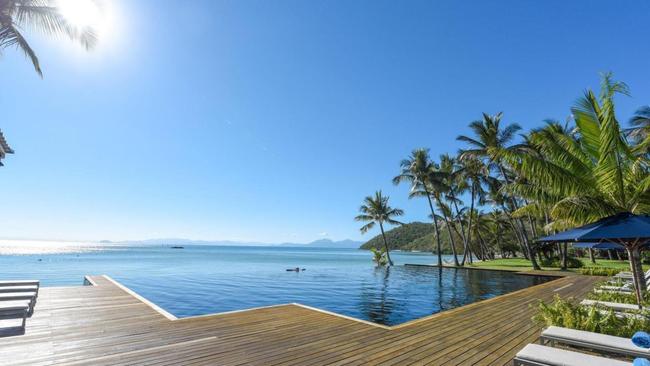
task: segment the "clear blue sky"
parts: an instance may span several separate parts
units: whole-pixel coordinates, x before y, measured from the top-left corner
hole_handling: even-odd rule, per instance
[[[407,187],[393,187],[390,180],[398,171],[398,162],[416,147],[430,147],[433,155],[458,150],[457,135],[467,132],[466,125],[482,113],[504,111],[506,121],[519,123],[528,130],[547,118],[565,119],[574,100],[588,87],[597,87],[599,72],[609,70],[631,87],[633,98],[619,98],[619,118],[625,122],[638,106],[650,103],[650,55],[648,18],[650,3],[643,1],[356,1],[221,1],[115,0],[112,9],[114,21],[111,34],[90,54],[65,41],[50,41],[36,34],[29,38],[39,54],[45,75],[41,81],[21,54],[9,49],[0,60],[0,127],[17,154],[8,157],[0,171],[2,203],[0,237],[85,240],[175,237],[261,241],[308,241],[324,237],[363,239],[353,218],[363,197],[381,188],[390,195],[393,205],[406,209],[405,221],[426,219],[425,202],[407,200]]]

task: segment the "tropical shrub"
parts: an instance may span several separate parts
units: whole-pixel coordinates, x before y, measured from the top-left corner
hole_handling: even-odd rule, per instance
[[[542,326],[556,326],[605,334],[622,337],[630,337],[637,331],[650,329],[650,318],[646,317],[635,317],[625,318],[617,317],[613,310],[600,309],[595,307],[588,307],[579,305],[570,300],[565,300],[556,295],[552,303],[548,304],[541,302],[538,305],[538,311],[532,319],[538,324]]]
[[[554,257],[555,258],[547,259],[545,258],[540,262],[543,267],[561,267],[561,259]],[[568,257],[567,260],[567,267],[570,268],[580,268],[584,266],[583,262],[576,258],[572,257]]]
[[[587,295],[587,298],[594,300],[611,302],[620,303],[633,304],[637,304],[637,300],[634,293],[624,293],[604,292],[600,293],[592,292]],[[650,292],[645,292],[643,298],[644,296],[644,304],[650,303]]]
[[[372,251],[373,257],[373,262],[378,266],[384,266],[389,263],[386,255],[386,251],[383,249],[370,248],[371,253]]]
[[[614,268],[596,267],[583,267],[585,268],[580,268],[578,271],[580,274],[594,276],[613,276],[617,274],[622,270]]]

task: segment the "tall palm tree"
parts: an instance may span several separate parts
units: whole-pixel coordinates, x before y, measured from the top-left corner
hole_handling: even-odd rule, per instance
[[[511,143],[517,132],[522,128],[516,123],[503,126],[501,124],[503,114],[499,113],[493,116],[483,113],[483,119],[471,122],[469,126],[474,133],[475,137],[471,137],[463,135],[458,136],[457,140],[462,141],[468,144],[469,148],[461,150],[461,157],[473,157],[484,160],[489,168],[494,169],[499,173],[506,184],[510,183],[511,179],[507,171],[507,167],[503,157],[504,152],[516,150],[518,146],[512,146]],[[535,270],[541,269],[536,260],[522,219],[517,217],[518,229],[523,240],[523,245]],[[514,196],[510,196],[510,200],[514,209],[517,209],[519,204]]]
[[[450,217],[455,217],[460,227],[459,235],[463,241],[463,257],[465,257],[469,246],[468,239],[465,230],[464,222],[462,219],[461,210],[458,205],[463,203],[457,196],[463,193],[467,188],[467,183],[462,177],[462,172],[456,158],[447,154],[440,155],[440,170],[445,175],[446,185],[445,198],[450,208],[453,206],[455,210],[455,215],[450,215]],[[460,265],[464,265],[464,260]]]
[[[477,197],[482,200],[484,194],[483,185],[489,174],[487,167],[478,159],[470,155],[467,155],[458,160],[461,165],[460,171],[461,176],[466,182],[468,189],[470,192],[470,203],[468,219],[468,227],[467,240],[471,244],[472,227],[474,207]],[[463,257],[463,264],[469,255],[469,262],[472,263],[472,255],[471,248],[469,245],[466,252]]]
[[[365,197],[364,202],[359,208],[360,214],[355,217],[355,221],[369,222],[361,227],[360,231],[364,234],[374,227],[377,223],[379,225],[389,265],[393,265],[384,229],[384,223],[392,225],[401,225],[402,223],[393,218],[404,214],[403,210],[390,207],[388,203],[389,199],[389,196],[383,196],[381,190],[380,191],[376,191],[374,196],[369,196]]]
[[[561,230],[595,221],[601,218],[621,212],[644,213],[650,212],[650,161],[645,153],[635,153],[615,115],[614,96],[619,93],[628,94],[626,85],[612,80],[611,74],[604,74],[599,97],[589,90],[577,101],[572,110],[576,125],[575,134],[568,134],[553,125],[532,133],[530,141],[541,154],[506,152],[504,158],[526,182],[512,182],[509,191],[533,201],[519,210],[526,210],[536,202],[543,202],[550,206],[551,223],[546,226],[546,230]],[[641,274],[638,250],[629,250],[631,262]],[[640,289],[645,290],[645,281],[639,278]]]
[[[393,179],[393,183],[397,185],[405,181],[411,184],[409,198],[418,197],[426,197],[429,206],[434,227],[436,240],[436,252],[438,259],[438,266],[442,269],[442,254],[440,233],[437,218],[432,201],[432,190],[440,186],[442,181],[442,174],[439,173],[436,165],[430,158],[428,149],[415,149],[408,158],[403,160],[400,165],[401,169],[400,174]]]
[[[451,247],[454,264],[456,267],[460,266],[460,262],[458,260],[458,256],[457,252],[455,239],[452,228],[453,222],[450,218],[452,218],[453,214],[450,206],[443,201],[442,194],[433,194],[436,201],[436,205],[438,209],[442,214],[442,218],[445,224],[450,240],[450,247]]]
[[[50,36],[66,36],[73,40],[78,41],[87,49],[92,48],[96,42],[96,36],[94,31],[91,27],[78,28],[68,23],[58,9],[55,0],[0,0],[0,56],[5,48],[14,47],[21,50],[31,61],[36,72],[42,77],[42,71],[38,57],[22,33],[22,29],[31,28]]]

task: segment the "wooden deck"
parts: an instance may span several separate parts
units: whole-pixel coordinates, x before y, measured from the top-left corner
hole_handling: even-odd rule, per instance
[[[283,365],[503,365],[510,364],[514,354],[526,344],[536,340],[540,330],[530,320],[534,310],[529,306],[539,299],[549,300],[555,295],[580,297],[590,290],[597,278],[589,277],[567,277],[393,327],[384,327],[331,314],[295,304],[281,305],[244,311],[180,319],[160,311],[105,276],[88,277],[95,285],[89,286],[42,288],[34,316],[28,320],[25,334],[0,338],[0,364],[5,365]]]

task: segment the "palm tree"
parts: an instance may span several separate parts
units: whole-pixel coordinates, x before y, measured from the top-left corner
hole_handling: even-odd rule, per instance
[[[432,190],[437,189],[442,183],[442,174],[438,172],[437,166],[430,159],[428,149],[416,149],[411,154],[409,158],[403,160],[400,165],[401,169],[400,174],[393,179],[393,183],[397,185],[404,181],[409,182],[411,186],[409,198],[418,197],[426,197],[429,206],[434,227],[437,247],[436,251],[438,258],[438,266],[442,269],[442,257],[441,242],[438,222],[432,201]]]
[[[503,157],[504,152],[516,150],[519,146],[509,146],[516,134],[521,128],[518,124],[513,124],[502,126],[501,121],[503,114],[499,113],[493,116],[483,113],[483,119],[471,122],[469,126],[473,131],[475,136],[474,138],[463,135],[458,136],[456,140],[466,142],[470,148],[461,150],[461,158],[472,157],[484,160],[489,168],[495,169],[499,173],[506,184],[510,183],[511,179],[508,173]],[[523,245],[532,263],[534,269],[539,270],[540,268],[534,256],[522,218],[517,218],[518,228],[520,231],[523,241]],[[512,205],[516,210],[518,206],[516,198],[512,195],[510,199]]]
[[[455,242],[455,238],[452,231],[452,227],[453,223],[450,219],[453,215],[450,206],[444,202],[443,203],[442,194],[434,194],[438,209],[442,214],[442,218],[444,222],[448,232],[450,240],[450,244],[455,267],[461,266],[458,260],[458,256]]]
[[[637,144],[636,149],[634,150],[648,154],[650,151],[650,106],[643,106],[637,110],[632,118],[630,119],[630,123],[633,127],[627,131],[629,137],[633,139]]]
[[[483,184],[486,180],[489,173],[486,166],[478,159],[470,155],[467,155],[459,160],[461,167],[460,171],[461,175],[466,182],[468,189],[470,192],[470,205],[468,219],[468,227],[467,240],[471,244],[472,224],[474,208],[477,196],[482,200],[484,193]],[[469,256],[469,262],[472,263],[472,256],[471,247],[468,245],[462,261],[464,264],[468,254]]]
[[[460,226],[459,234],[463,242],[463,249],[464,253],[463,257],[465,258],[469,245],[467,236],[465,232],[464,222],[462,219],[461,210],[458,205],[463,203],[456,195],[461,194],[467,189],[467,183],[462,177],[462,173],[455,157],[452,157],[448,154],[444,154],[440,156],[440,171],[445,174],[446,184],[445,198],[448,203],[449,207],[453,206],[455,210],[455,215],[450,215],[451,217],[455,216]],[[464,261],[459,265],[463,266],[466,262]],[[457,230],[454,225],[454,229]]]
[[[0,0],[0,56],[5,48],[15,47],[21,50],[31,61],[36,72],[42,77],[42,72],[37,55],[21,32],[24,28],[32,28],[50,36],[66,36],[73,40],[78,41],[87,49],[92,48],[96,42],[96,36],[93,28],[87,27],[80,29],[69,24],[59,11],[54,0]]]
[[[544,227],[547,231],[561,230],[595,221],[601,218],[621,212],[644,213],[650,212],[650,162],[645,153],[635,153],[615,115],[614,96],[619,93],[628,94],[626,85],[612,80],[611,74],[604,74],[599,98],[590,90],[577,101],[572,110],[576,125],[575,133],[569,134],[555,126],[548,126],[541,130],[531,133],[530,141],[541,154],[533,154],[529,152],[507,152],[502,156],[526,181],[510,183],[509,191],[530,200],[530,204],[521,208],[520,212],[529,210],[531,205],[542,202],[550,207],[550,214],[553,221]],[[638,250],[629,250],[631,262],[641,272]],[[639,279],[638,283],[645,291],[645,281]]]
[[[376,191],[374,196],[369,196],[365,197],[364,202],[359,209],[361,214],[355,217],[355,221],[369,222],[360,228],[360,230],[363,235],[375,226],[375,224],[379,224],[384,245],[385,252],[388,260],[389,265],[393,266],[393,262],[390,256],[389,247],[386,238],[383,224],[385,223],[393,225],[401,225],[402,223],[394,219],[395,216],[402,216],[404,213],[402,209],[392,208],[388,205],[389,196],[383,196],[381,190],[380,191]]]

